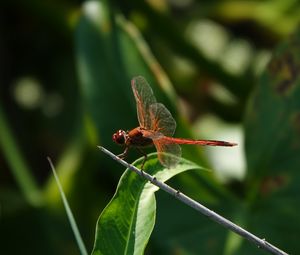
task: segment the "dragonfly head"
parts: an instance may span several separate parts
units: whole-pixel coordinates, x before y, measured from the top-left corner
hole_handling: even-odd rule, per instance
[[[126,139],[126,132],[123,130],[118,130],[117,132],[113,134],[112,138],[115,143],[122,145],[124,145],[126,140],[125,137]]]

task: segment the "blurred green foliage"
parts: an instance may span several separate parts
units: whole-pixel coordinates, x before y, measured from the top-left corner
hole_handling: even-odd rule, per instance
[[[118,153],[122,150],[112,143],[111,136],[118,128],[129,129],[137,126],[136,110],[129,80],[136,75],[143,75],[151,85],[158,100],[168,107],[178,122],[177,135],[181,137],[199,137],[194,131],[197,122],[209,114],[236,127],[244,126],[245,140],[246,172],[243,178],[232,177],[225,182],[216,177],[214,173],[189,171],[170,180],[173,186],[202,202],[224,216],[290,253],[296,254],[300,249],[298,240],[300,236],[299,143],[299,66],[300,42],[297,28],[300,17],[300,4],[295,0],[257,1],[154,1],[33,1],[12,1],[0,3],[0,51],[1,55],[0,128],[1,163],[0,182],[0,254],[80,254],[77,247],[46,157],[50,156],[53,160],[87,248],[92,252],[97,218],[112,197],[123,169],[97,150],[98,143]],[[145,253],[152,254],[258,254],[263,252],[188,208],[158,191],[156,223]],[[202,148],[183,147],[184,157],[205,166],[210,166],[212,162]],[[131,162],[140,155],[132,152],[127,160]],[[212,134],[219,137],[224,125],[220,125],[219,131]],[[231,165],[234,169],[237,159],[233,157]],[[265,67],[273,53],[272,61]]]

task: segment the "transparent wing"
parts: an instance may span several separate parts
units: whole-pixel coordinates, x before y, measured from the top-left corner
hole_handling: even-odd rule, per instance
[[[158,158],[162,165],[168,168],[170,168],[174,167],[179,163],[181,155],[181,149],[179,145],[174,143],[169,143],[162,138],[161,139],[153,140],[153,142],[155,146],[158,153]]]
[[[156,100],[154,96],[153,92],[151,88],[147,82],[142,76],[138,76],[138,77],[133,78],[131,82],[132,89],[135,97],[137,110],[137,115],[140,126],[141,127],[147,129],[151,129],[152,124],[152,120],[150,114],[149,115],[151,105],[156,103]]]
[[[159,103],[155,103],[150,105],[150,109],[149,113],[151,121],[151,125],[150,129],[161,133],[166,136],[173,136],[174,133],[176,128],[176,122],[169,111],[163,104]]]

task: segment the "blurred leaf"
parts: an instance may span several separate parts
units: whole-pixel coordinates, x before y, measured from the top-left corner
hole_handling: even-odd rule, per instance
[[[246,150],[249,170],[248,175],[249,179],[256,176],[264,176],[270,173],[277,173],[287,169],[292,172],[297,171],[300,160],[299,156],[300,145],[299,141],[300,133],[299,123],[300,115],[300,102],[299,98],[300,94],[299,69],[300,63],[299,52],[300,54],[299,37],[300,32],[287,42],[280,45],[274,55],[266,70],[263,74],[254,95],[251,99],[246,120],[245,128],[246,134]]]
[[[156,210],[156,203],[154,193],[158,188],[130,170],[126,170],[119,182],[115,195],[108,205],[101,214],[97,224],[96,237],[93,254],[143,254],[144,250],[154,226]],[[193,169],[202,168],[197,165],[189,161],[182,159],[176,168],[166,169],[160,164],[155,153],[149,155],[149,157],[145,165],[144,170],[150,174],[156,176],[157,179],[164,182],[173,176],[185,171]],[[140,165],[143,159],[136,160],[135,165]]]
[[[299,170],[300,162],[300,83],[299,77],[300,63],[300,30],[288,40],[279,45],[261,78],[254,94],[251,99],[245,123],[246,139],[246,153],[248,164],[248,171],[247,178],[249,199],[252,204],[252,212],[248,223],[254,232],[266,238],[272,243],[276,244],[291,253],[297,253],[300,248],[299,238],[300,226],[300,195],[299,190],[300,174]]]
[[[83,12],[77,27],[75,37],[77,56],[78,69],[81,88],[87,107],[88,112],[91,116],[97,129],[101,142],[107,145],[111,144],[111,133],[122,124],[126,127],[130,125],[133,121],[135,116],[127,113],[130,108],[133,112],[133,104],[130,104],[129,98],[130,90],[130,80],[126,74],[121,59],[119,45],[119,34],[115,25],[110,18],[109,10],[105,2],[87,1],[83,7]],[[129,117],[123,119],[119,116],[124,116]],[[119,121],[120,118],[125,122]]]
[[[216,6],[216,9],[213,11],[215,18],[223,20],[227,22],[234,22],[236,23],[245,21],[252,22],[256,25],[261,27],[261,30],[265,30],[265,34],[268,34],[270,38],[274,37],[281,37],[289,35],[296,28],[299,21],[299,5],[297,5],[297,1],[292,0],[282,1],[278,0],[276,1],[225,1]]]
[[[87,153],[86,139],[83,135],[82,130],[79,130],[82,132],[76,134],[65,149],[59,161],[56,165],[56,169],[62,184],[64,187],[64,191],[67,195],[76,183],[75,180],[76,180],[75,176],[79,169],[82,164],[84,164],[84,158]],[[57,187],[57,183],[55,179],[50,178],[44,188],[44,195],[47,202],[47,206],[53,207],[58,206],[57,200],[59,202],[60,193]]]
[[[80,233],[75,220],[72,212],[64,192],[58,176],[55,169],[53,164],[50,158],[48,158],[49,163],[52,171],[58,188],[64,205],[68,219],[70,223],[71,227],[76,239],[77,243],[82,255],[86,255],[88,254],[86,248],[84,244]]]
[[[28,166],[20,150],[16,141],[15,140],[10,127],[2,109],[0,104],[0,145],[1,149],[4,154],[17,183],[18,183],[20,189],[29,204],[33,206],[39,206],[43,203],[43,199],[42,195]]]
[[[75,39],[76,43],[78,68],[82,93],[87,105],[88,114],[90,114],[98,132],[101,143],[110,148],[112,133],[121,127],[125,129],[137,126],[136,111],[130,84],[130,79],[137,75],[144,75],[158,95],[162,95],[161,91],[157,90],[157,80],[162,76],[162,71],[151,54],[146,55],[141,53],[140,45],[144,43],[140,38],[138,47],[135,36],[137,38],[133,25],[127,22],[117,14],[116,15],[111,13],[106,1],[87,1],[83,7],[83,13],[77,26]],[[170,94],[171,89],[170,84],[167,84],[166,91]],[[155,65],[155,74],[151,65]],[[151,55],[151,59],[146,60],[145,57],[150,58]],[[117,22],[115,17],[119,17]]]
[[[233,75],[225,70],[219,63],[210,60],[189,41],[184,34],[179,32],[183,30],[183,27],[178,25],[175,21],[172,20],[170,15],[156,10],[147,2],[143,1],[131,0],[130,2],[137,10],[142,12],[144,18],[146,19],[147,29],[148,36],[157,36],[161,39],[166,42],[168,46],[177,54],[187,59],[196,65],[201,70],[203,70],[212,77],[220,82],[233,94],[237,96],[238,98],[243,99],[247,96],[251,88],[252,82],[254,78],[252,74],[246,75],[246,77],[241,77]]]

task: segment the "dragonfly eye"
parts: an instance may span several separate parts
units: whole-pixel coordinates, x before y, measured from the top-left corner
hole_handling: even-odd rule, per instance
[[[115,133],[114,133],[112,138],[114,142],[116,142],[118,144],[125,144],[125,138],[126,132],[122,130],[119,130]]]

